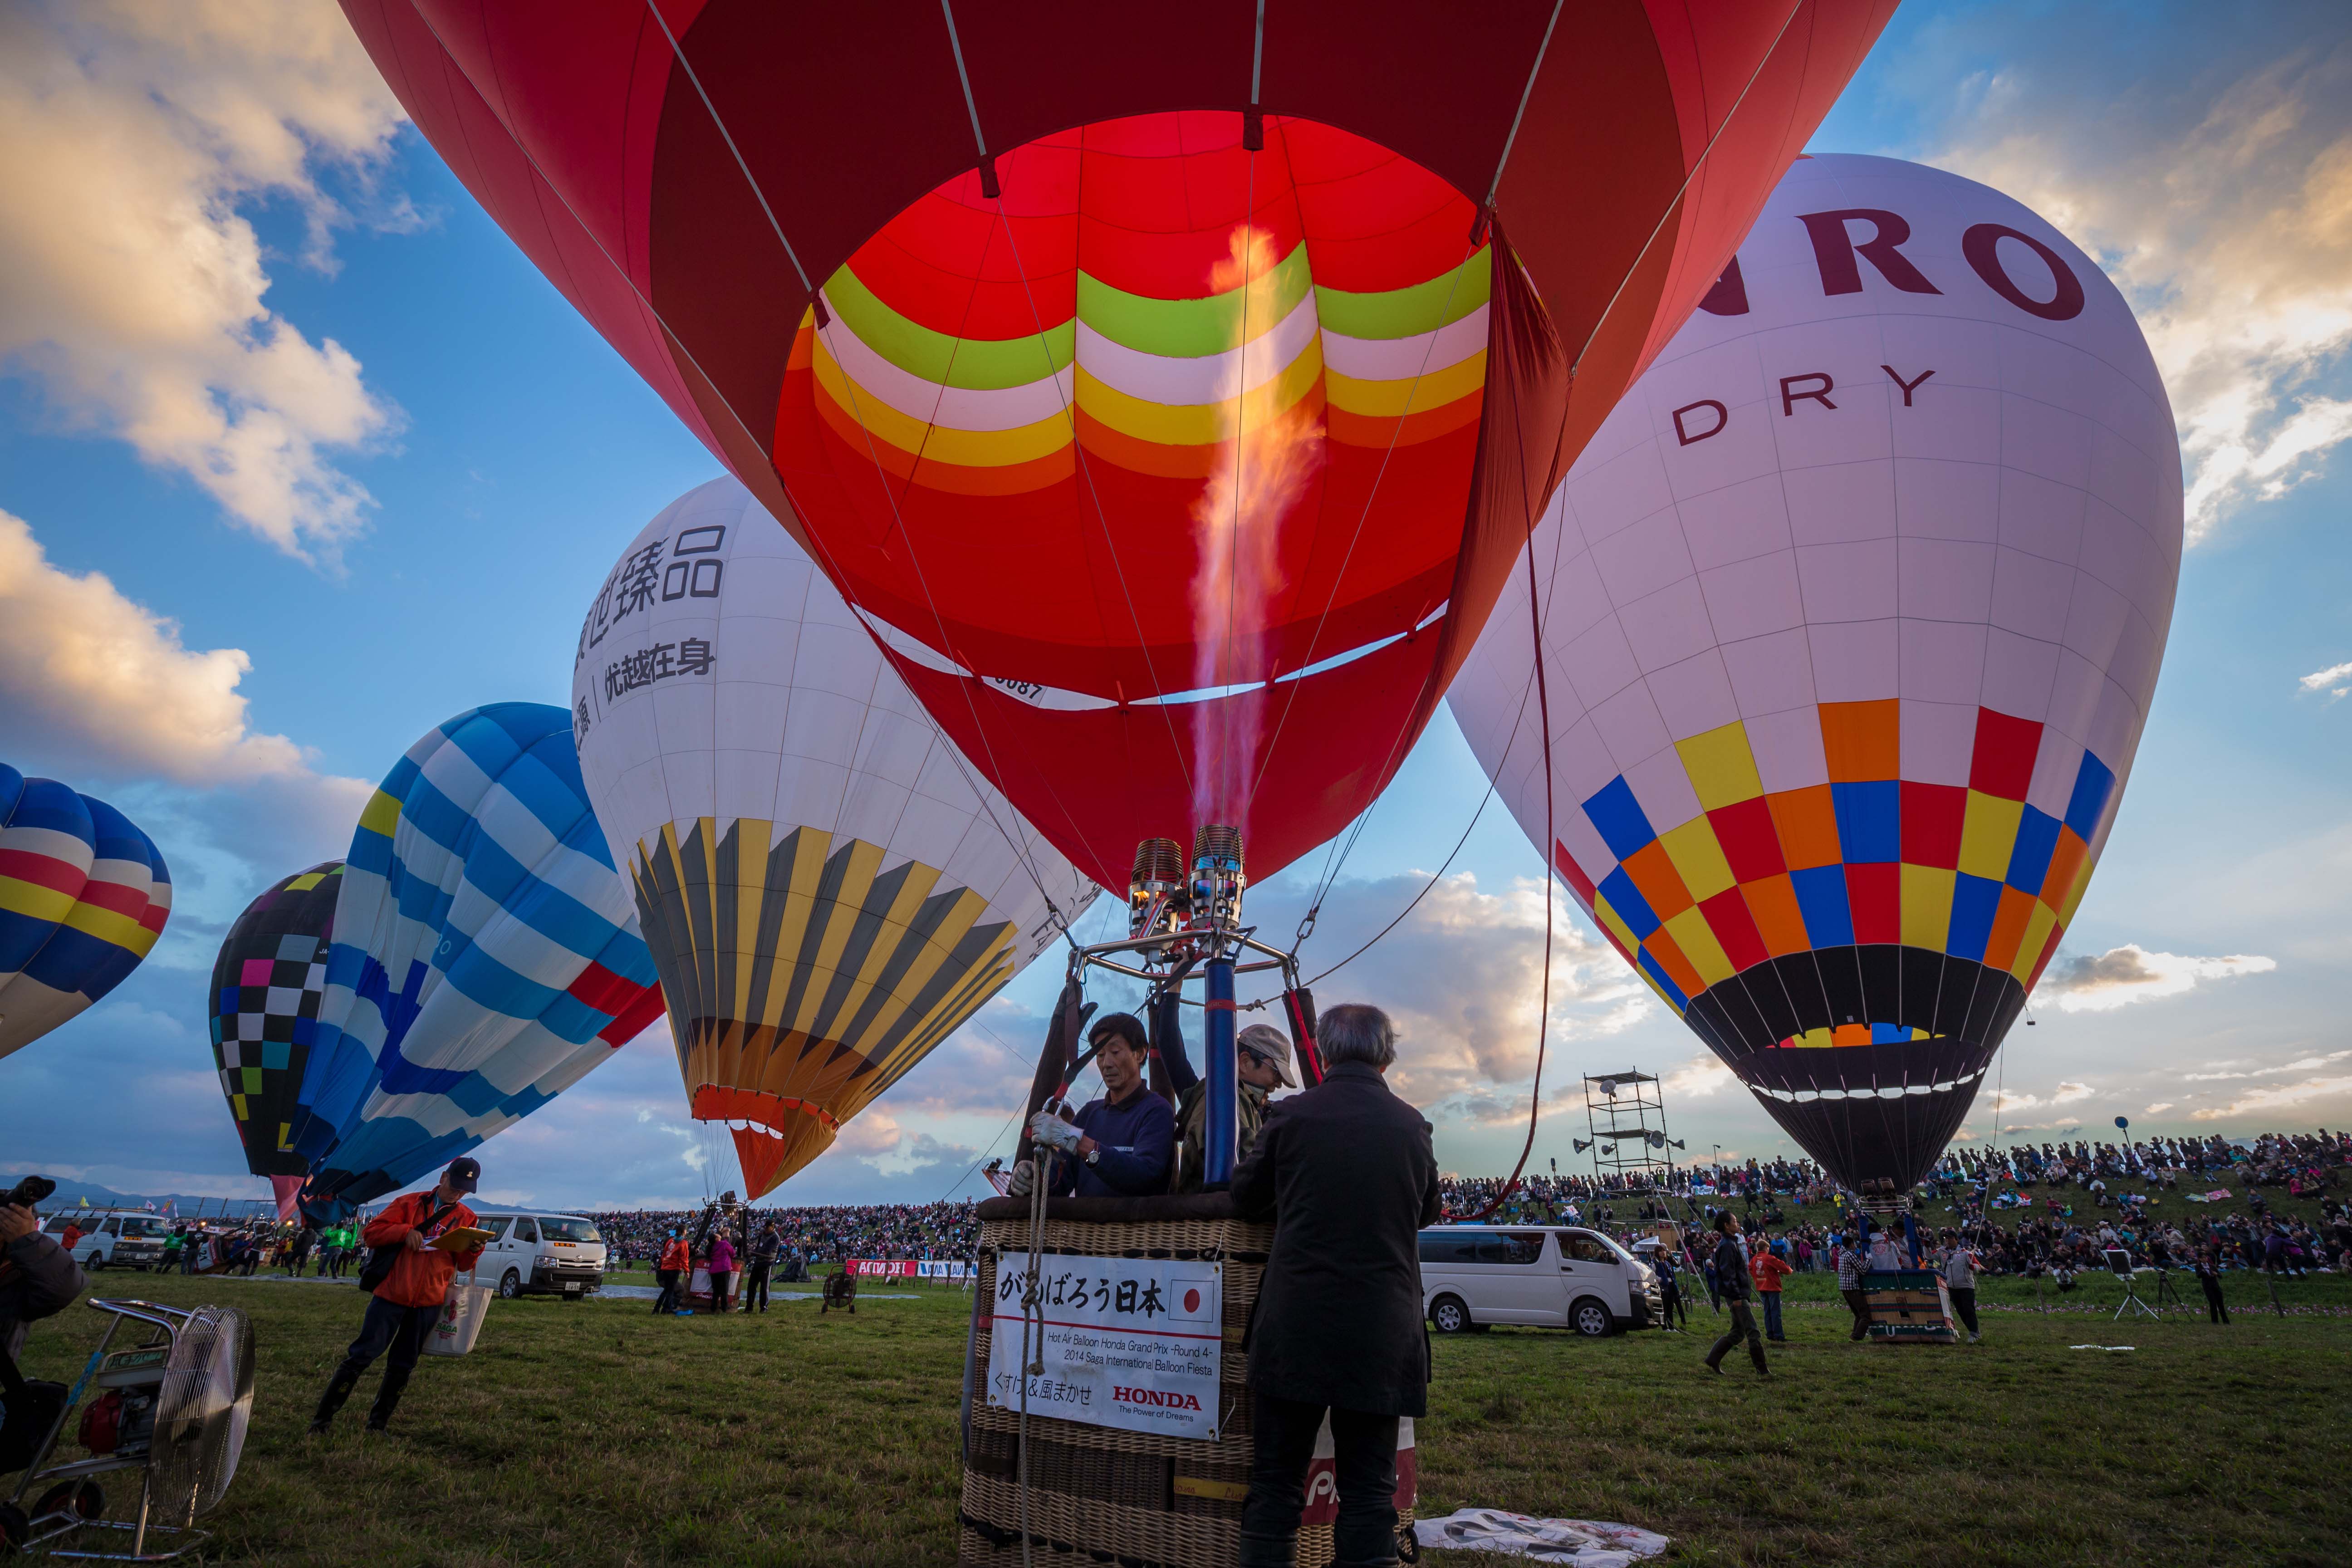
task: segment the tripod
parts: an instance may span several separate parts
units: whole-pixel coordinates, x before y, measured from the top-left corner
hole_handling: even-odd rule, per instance
[[[2193,1310],[2173,1284],[2170,1278],[2171,1270],[2168,1268],[2159,1268],[2158,1272],[2157,1303],[2159,1310],[2172,1306],[2179,1306],[2185,1310]]]
[[[2115,1315],[2115,1320],[2120,1320],[2127,1310],[2133,1310],[2155,1320],[2160,1321],[2160,1312],[2147,1302],[2137,1294],[2135,1275],[2126,1269],[2119,1269],[2115,1272],[2124,1287],[2124,1298]]]

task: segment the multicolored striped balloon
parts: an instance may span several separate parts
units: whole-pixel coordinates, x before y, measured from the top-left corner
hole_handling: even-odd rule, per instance
[[[1449,695],[1466,738],[1516,816],[1614,946],[1833,1176],[1861,1190],[1907,1189],[1960,1125],[1989,1063],[2070,927],[2115,820],[2162,662],[2184,542],[2179,443],[2164,385],[2127,301],[2090,257],[2018,201],[1953,174],[1885,158],[1829,154],[1797,162],[1716,289],[1593,437],[1533,538],[1547,687],[1538,691],[1529,611],[1492,625]]]
[[[28,777],[0,763],[0,1058],[73,1018],[112,990],[151,952],[171,911],[172,886],[163,858],[147,835],[112,807],[50,779]]]
[[[661,1009],[661,993],[625,885],[584,794],[568,713],[552,706],[505,702],[468,711],[442,725],[412,746],[362,812],[342,877],[318,1035],[302,1088],[310,1113],[292,1142],[310,1161],[312,1194],[356,1204],[395,1190],[544,1104],[635,1036]]]

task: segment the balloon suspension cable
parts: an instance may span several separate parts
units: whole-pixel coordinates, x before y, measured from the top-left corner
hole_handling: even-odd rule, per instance
[[[592,226],[583,219],[571,199],[540,164],[538,158],[518,141],[514,144],[529,164],[534,176],[558,202],[583,236],[595,247],[614,278],[626,289],[640,309],[661,328],[671,351],[708,384],[718,384],[693,353],[687,346],[685,338],[671,325],[626,268],[616,259]],[[820,329],[829,323],[830,318],[817,286],[810,280],[787,237],[713,104],[688,61],[682,47],[655,0],[646,0],[647,9],[652,13],[674,57],[695,89],[713,124],[726,142],[739,170],[767,218],[768,222],[811,300]],[[986,791],[974,785],[981,805],[1046,903],[1055,926],[1066,935],[1068,923],[1034,865],[1031,849],[999,820]],[[721,397],[716,400],[738,432],[760,450],[765,450],[765,443],[749,427],[732,404]],[[825,558],[818,563],[837,588],[845,580],[815,534],[810,534],[807,542]],[[436,42],[446,54],[451,50],[431,18],[419,11],[418,16]],[[969,764],[950,741],[948,752],[968,782],[971,783]],[[861,625],[887,660],[888,651],[861,615]],[[791,501],[790,487],[771,464],[770,472]],[[992,752],[975,709],[973,716],[975,726],[984,746]],[[914,562],[919,582],[921,578],[919,562]],[[929,599],[927,584],[923,584],[926,599]],[[936,605],[932,605],[935,620],[939,619]],[[891,495],[894,515],[896,510],[896,497]],[[847,593],[843,591],[844,603],[849,603]],[[941,637],[945,639],[944,626],[941,623]]]
[[[1523,686],[1520,702],[1502,753],[1488,772],[1489,783],[1464,830],[1438,868],[1406,904],[1381,931],[1343,958],[1302,984],[1309,989],[1360,957],[1396,929],[1443,879],[1460,854],[1497,790],[1496,781],[1502,775],[1519,740],[1528,702],[1535,694],[1541,657],[1539,644],[1535,666]],[[1306,939],[1312,935],[1328,887],[1318,877],[1318,890],[1291,950],[1294,960]],[[1269,1004],[1264,999],[1244,1005],[1247,1010],[1258,1010]],[[1554,567],[1557,571],[1559,551],[1556,546]],[[1528,548],[1532,561],[1532,531]]]
[[[1482,1210],[1468,1218],[1481,1222],[1495,1213],[1517,1187],[1532,1149],[1539,1118],[1541,1077],[1548,1047],[1549,1003],[1553,955],[1556,900],[1550,847],[1555,842],[1553,763],[1549,721],[1548,692],[1544,668],[1543,618],[1537,586],[1536,562],[1532,529],[1528,542],[1529,604],[1538,717],[1542,735],[1546,811],[1545,854],[1546,932],[1537,1059],[1533,1077],[1527,1138],[1511,1174]]]

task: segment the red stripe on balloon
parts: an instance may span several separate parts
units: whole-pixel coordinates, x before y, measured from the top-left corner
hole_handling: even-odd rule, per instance
[[[88,879],[86,871],[57,858],[31,851],[0,848],[0,876],[70,895],[79,894]]]

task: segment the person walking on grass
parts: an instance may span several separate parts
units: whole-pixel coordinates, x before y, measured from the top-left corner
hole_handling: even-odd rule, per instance
[[[1862,1288],[1862,1278],[1868,1268],[1867,1258],[1859,1248],[1854,1235],[1840,1236],[1836,1269],[1838,1289],[1853,1315],[1850,1341],[1860,1342],[1866,1337],[1870,1316],[1866,1297]]]
[[[1945,1283],[1956,1314],[1966,1330],[1968,1343],[1979,1343],[1980,1334],[1976,1310],[1977,1275],[1982,1263],[1965,1240],[1954,1243],[1947,1258],[1944,1270]]]
[[[1738,1220],[1727,1208],[1717,1215],[1715,1226],[1718,1238],[1714,1258],[1714,1270],[1719,1292],[1732,1320],[1725,1333],[1714,1344],[1705,1360],[1708,1371],[1721,1376],[1721,1362],[1744,1338],[1752,1363],[1759,1376],[1770,1376],[1763,1342],[1755,1321],[1750,1297],[1754,1294],[1748,1265],[1736,1237]],[[1759,1249],[1759,1257],[1769,1256]]]
[[[660,1291],[653,1309],[654,1315],[666,1315],[677,1309],[679,1281],[687,1276],[692,1266],[688,1246],[677,1228],[672,1227],[663,1246],[656,1268],[656,1277]]]
[[[1765,1334],[1772,1343],[1786,1342],[1782,1319],[1782,1277],[1794,1271],[1791,1266],[1769,1247],[1758,1247],[1750,1259],[1749,1273],[1763,1308]]]
[[[772,1217],[763,1226],[759,1235],[751,1240],[750,1250],[750,1271],[741,1294],[741,1311],[748,1314],[753,1310],[755,1297],[759,1311],[764,1312],[768,1306],[771,1274],[781,1249],[782,1242],[776,1223]]]
[[[395,1200],[363,1228],[362,1238],[369,1247],[390,1250],[393,1259],[370,1296],[362,1329],[321,1396],[308,1430],[323,1435],[369,1365],[380,1356],[386,1356],[385,1372],[366,1423],[369,1432],[384,1432],[415,1364],[425,1339],[442,1311],[454,1274],[477,1263],[481,1247],[451,1253],[427,1245],[448,1230],[474,1227],[476,1215],[462,1199],[475,1191],[481,1173],[478,1161],[463,1155],[451,1162],[432,1191],[408,1194]],[[377,1270],[362,1270],[363,1284]]]

